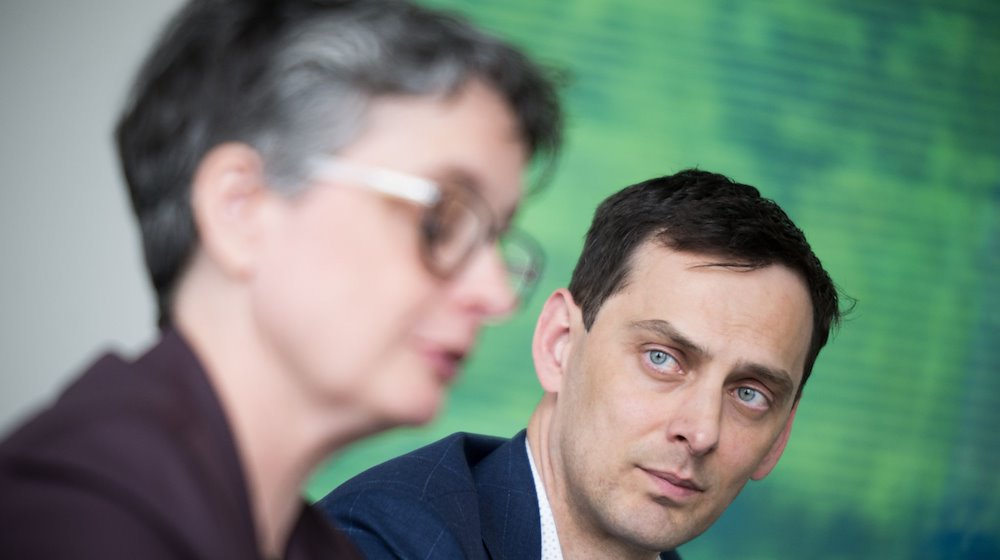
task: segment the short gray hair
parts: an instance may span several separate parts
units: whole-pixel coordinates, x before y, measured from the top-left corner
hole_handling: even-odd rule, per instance
[[[260,152],[269,181],[275,188],[292,191],[304,182],[309,157],[337,151],[356,138],[372,102],[386,95],[450,95],[471,79],[480,79],[508,102],[518,121],[524,142],[532,156],[554,157],[561,144],[562,117],[555,86],[544,72],[515,47],[481,31],[455,16],[399,0],[191,0],[172,20],[141,70],[115,133],[121,162],[143,238],[146,261],[159,300],[161,325],[168,324],[171,293],[198,241],[189,201],[190,181],[199,162],[211,148],[227,141],[244,142]]]

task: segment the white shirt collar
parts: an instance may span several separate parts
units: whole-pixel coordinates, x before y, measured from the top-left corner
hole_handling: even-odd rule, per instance
[[[541,524],[541,560],[563,560],[560,544],[553,514],[546,493],[544,484],[535,465],[530,447],[526,437],[525,442],[528,458],[535,486]]]

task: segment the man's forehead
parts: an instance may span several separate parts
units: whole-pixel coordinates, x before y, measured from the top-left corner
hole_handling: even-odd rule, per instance
[[[775,360],[748,359],[774,369],[784,369],[800,377],[812,330],[812,310],[805,284],[795,272],[781,264],[754,268],[720,261],[717,256],[682,252],[648,243],[637,250],[630,263],[630,271],[621,288],[604,302],[595,318],[595,327],[605,320],[608,328],[619,329],[643,328],[651,333],[682,339],[694,347],[710,352],[726,345],[719,335],[728,333],[754,340],[771,354],[782,357],[781,363],[769,363]]]

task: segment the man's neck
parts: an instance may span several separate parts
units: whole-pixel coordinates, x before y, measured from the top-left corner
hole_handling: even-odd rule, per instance
[[[632,548],[584,520],[576,511],[564,477],[564,470],[556,438],[557,428],[554,418],[556,395],[547,392],[535,410],[528,424],[527,437],[534,462],[543,483],[555,522],[563,558],[567,560],[605,560],[609,559],[654,560],[659,558],[659,554]]]

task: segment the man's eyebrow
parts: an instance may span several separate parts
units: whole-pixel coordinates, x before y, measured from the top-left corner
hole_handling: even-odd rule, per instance
[[[773,368],[755,363],[742,362],[737,364],[736,371],[741,371],[749,373],[761,379],[774,390],[777,398],[783,402],[794,391],[794,383],[789,373],[782,369]]]
[[[639,320],[631,324],[632,329],[638,329],[652,332],[667,340],[687,353],[692,354],[701,359],[709,359],[711,355],[708,350],[694,342],[683,334],[667,320]],[[751,362],[741,362],[736,365],[735,371],[745,372],[759,378],[775,391],[776,397],[783,402],[790,396],[794,389],[794,383],[790,374],[785,370]]]
[[[652,319],[648,320],[636,321],[631,324],[631,328],[641,330],[650,331],[665,339],[669,339],[672,345],[679,347],[682,350],[699,358],[704,359],[712,356],[703,346],[699,345],[683,334],[668,321],[660,319]]]

